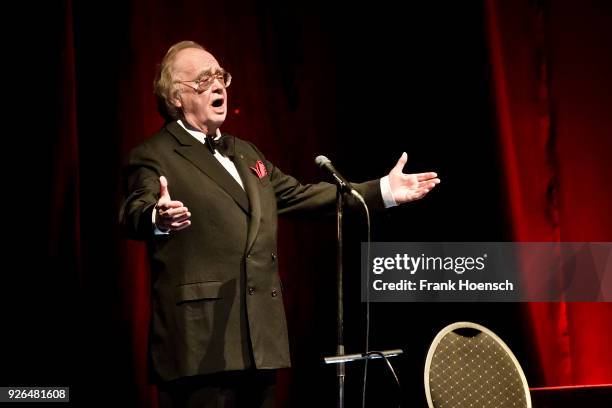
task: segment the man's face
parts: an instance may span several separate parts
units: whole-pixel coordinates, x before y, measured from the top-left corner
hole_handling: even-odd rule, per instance
[[[213,55],[201,49],[189,48],[178,52],[173,63],[173,73],[174,81],[185,81],[178,84],[180,93],[173,101],[176,106],[182,109],[185,120],[192,126],[207,134],[213,134],[225,120],[227,113],[227,93],[223,81],[218,78],[213,78],[211,83],[206,87],[206,78],[221,72],[221,67]],[[195,89],[198,85],[197,80],[204,79],[199,85],[199,89]]]

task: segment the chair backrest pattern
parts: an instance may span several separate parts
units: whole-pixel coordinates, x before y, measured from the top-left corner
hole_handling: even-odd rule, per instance
[[[442,330],[434,340],[428,354],[425,370],[425,386],[429,407],[445,408],[532,408],[527,382],[519,363],[504,342],[491,331],[474,323],[462,322],[453,324]],[[475,329],[477,334],[472,336],[464,335],[454,332],[461,328]]]

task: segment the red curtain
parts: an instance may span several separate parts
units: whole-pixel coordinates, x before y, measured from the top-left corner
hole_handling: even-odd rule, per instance
[[[115,230],[118,158],[161,126],[151,88],[156,65],[169,45],[182,39],[202,40],[236,78],[229,93],[231,111],[224,130],[252,139],[281,169],[307,182],[320,179],[311,157],[339,146],[358,145],[346,128],[340,128],[335,118],[344,114],[354,123],[360,112],[343,112],[335,84],[350,71],[339,72],[338,60],[353,69],[352,57],[332,55],[346,44],[329,44],[329,38],[346,39],[341,35],[331,35],[333,29],[341,32],[340,17],[310,18],[292,9],[263,8],[251,0],[229,2],[197,1],[135,0],[127,3],[117,2],[92,10],[65,0],[58,19],[41,16],[37,25],[45,27],[46,58],[57,66],[57,101],[47,115],[58,122],[48,149],[53,152],[53,171],[43,167],[31,179],[50,179],[49,194],[41,194],[50,204],[49,253],[63,262],[58,270],[81,272],[83,282],[75,287],[83,297],[90,332],[76,336],[84,372],[70,373],[75,382],[101,371],[106,358],[116,377],[125,382],[133,406],[155,407],[155,393],[146,378],[149,284],[144,245],[121,240]],[[516,241],[612,241],[610,169],[607,156],[612,149],[611,96],[610,7],[596,1],[485,1],[494,100],[505,180],[505,201]],[[308,377],[310,366],[320,367],[320,351],[333,345],[333,287],[324,284],[333,272],[333,224],[310,225],[282,223],[279,243],[281,274],[284,278],[294,371],[280,373],[280,406],[290,406],[296,395],[306,398],[314,381],[325,381]],[[543,373],[542,385],[612,383],[612,305],[608,304],[527,304],[526,312]],[[352,172],[371,168],[387,170],[392,158],[386,164],[353,165]],[[313,337],[316,332],[331,332],[331,340]],[[62,33],[59,46],[49,33]],[[68,300],[66,310],[82,311]],[[325,309],[325,318],[316,314],[317,308]],[[333,383],[333,369],[325,382]],[[37,195],[35,213],[41,213]],[[58,302],[55,291],[50,301]]]
[[[611,175],[609,157],[612,150],[612,52],[612,41],[608,33],[612,20],[609,6],[597,1],[537,1],[525,0],[509,1],[487,0],[486,11],[493,89],[501,156],[505,177],[507,209],[515,241],[551,241],[556,242],[612,241],[612,191],[609,187]],[[544,386],[612,383],[612,303],[532,303],[526,305],[525,312],[530,322],[533,343],[538,355]]]
[[[53,188],[53,195],[48,218],[50,225],[49,235],[53,237],[68,236],[72,244],[70,258],[73,262],[72,269],[80,272],[81,254],[79,242],[81,238],[80,230],[79,177],[79,149],[77,127],[76,100],[76,85],[72,6],[68,0],[65,5],[63,18],[65,22],[64,28],[61,32],[61,48],[58,60],[58,81],[63,92],[61,99],[64,104],[58,122],[63,131],[59,133],[60,138],[55,142],[53,178],[55,182]],[[49,253],[59,253],[60,240],[49,240]]]

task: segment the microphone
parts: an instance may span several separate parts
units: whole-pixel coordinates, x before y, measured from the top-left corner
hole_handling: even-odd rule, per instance
[[[344,191],[354,195],[360,196],[359,194],[352,186],[334,167],[329,159],[326,156],[320,155],[315,158],[315,162],[318,167],[327,171],[332,177],[342,192]]]

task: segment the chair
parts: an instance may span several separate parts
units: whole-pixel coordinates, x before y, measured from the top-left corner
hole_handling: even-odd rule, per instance
[[[434,339],[428,351],[424,374],[426,397],[430,408],[531,408],[531,399],[526,378],[519,363],[509,348],[500,338],[487,328],[471,322],[458,322],[443,328]]]

